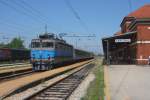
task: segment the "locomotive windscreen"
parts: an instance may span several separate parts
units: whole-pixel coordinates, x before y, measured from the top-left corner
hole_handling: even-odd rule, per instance
[[[54,34],[52,33],[49,33],[41,35],[38,37],[41,39],[47,39],[54,38]]]
[[[40,46],[40,42],[32,42],[31,45],[32,48],[39,48]]]
[[[53,48],[54,47],[54,43],[52,42],[41,42],[43,43],[37,42],[32,42],[31,45],[32,48],[41,48],[39,47],[48,48]]]
[[[53,42],[42,42],[42,47],[54,48],[52,47],[54,46]]]

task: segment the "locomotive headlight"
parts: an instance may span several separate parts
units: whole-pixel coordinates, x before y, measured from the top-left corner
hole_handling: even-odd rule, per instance
[[[48,60],[50,60],[50,55],[48,55]]]
[[[49,55],[48,60],[50,60],[50,56]]]

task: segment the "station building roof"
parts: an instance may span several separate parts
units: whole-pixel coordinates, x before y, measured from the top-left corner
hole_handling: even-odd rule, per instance
[[[128,32],[123,34],[112,36],[104,38],[102,38],[103,41],[111,39],[119,38],[133,34],[138,33],[135,31],[131,32]]]
[[[128,21],[132,21],[129,26],[129,28],[130,28],[138,22],[145,22],[149,23],[150,21],[150,4],[147,4],[138,9],[132,12],[126,16],[124,18],[121,24],[121,27],[128,19]],[[119,31],[117,32],[112,36],[106,38],[102,38],[102,40],[108,40],[106,39],[116,38],[128,35],[128,34],[132,34],[137,33],[135,31],[131,32],[121,33],[123,32]]]
[[[137,19],[143,19],[150,18],[150,4],[147,4],[134,11],[130,13],[126,16],[124,17],[122,21],[120,26],[122,26],[127,20],[130,21]]]
[[[150,4],[146,4],[148,5],[145,5],[138,9],[133,12],[132,12],[126,17],[130,17],[141,18],[150,18]]]
[[[120,35],[123,34],[121,31],[119,31],[115,33],[114,36]]]

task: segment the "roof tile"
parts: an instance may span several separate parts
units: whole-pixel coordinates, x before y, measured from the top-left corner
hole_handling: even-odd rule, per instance
[[[138,9],[128,15],[128,17],[132,17],[141,18],[150,18],[150,4],[146,4],[148,5],[145,5]]]

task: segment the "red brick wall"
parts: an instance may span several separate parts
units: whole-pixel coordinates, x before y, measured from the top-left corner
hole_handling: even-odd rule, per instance
[[[150,55],[150,43],[145,43],[141,44],[137,44],[137,59],[140,59],[142,57],[143,60],[137,60],[137,64],[148,64],[148,60],[144,60],[144,59],[148,59],[148,58]],[[150,25],[146,25],[138,24],[137,27],[137,41],[150,41],[150,29],[147,28],[150,27]]]
[[[137,57],[135,58],[140,59],[142,57],[143,60],[136,60],[139,61],[136,63],[141,64],[148,64],[147,60],[145,60],[143,59],[148,59],[148,58],[150,55],[150,44],[137,44]]]
[[[150,27],[150,25],[139,25],[141,24],[137,25],[137,33],[138,31],[137,38],[139,40],[150,40],[150,29],[147,28]]]

